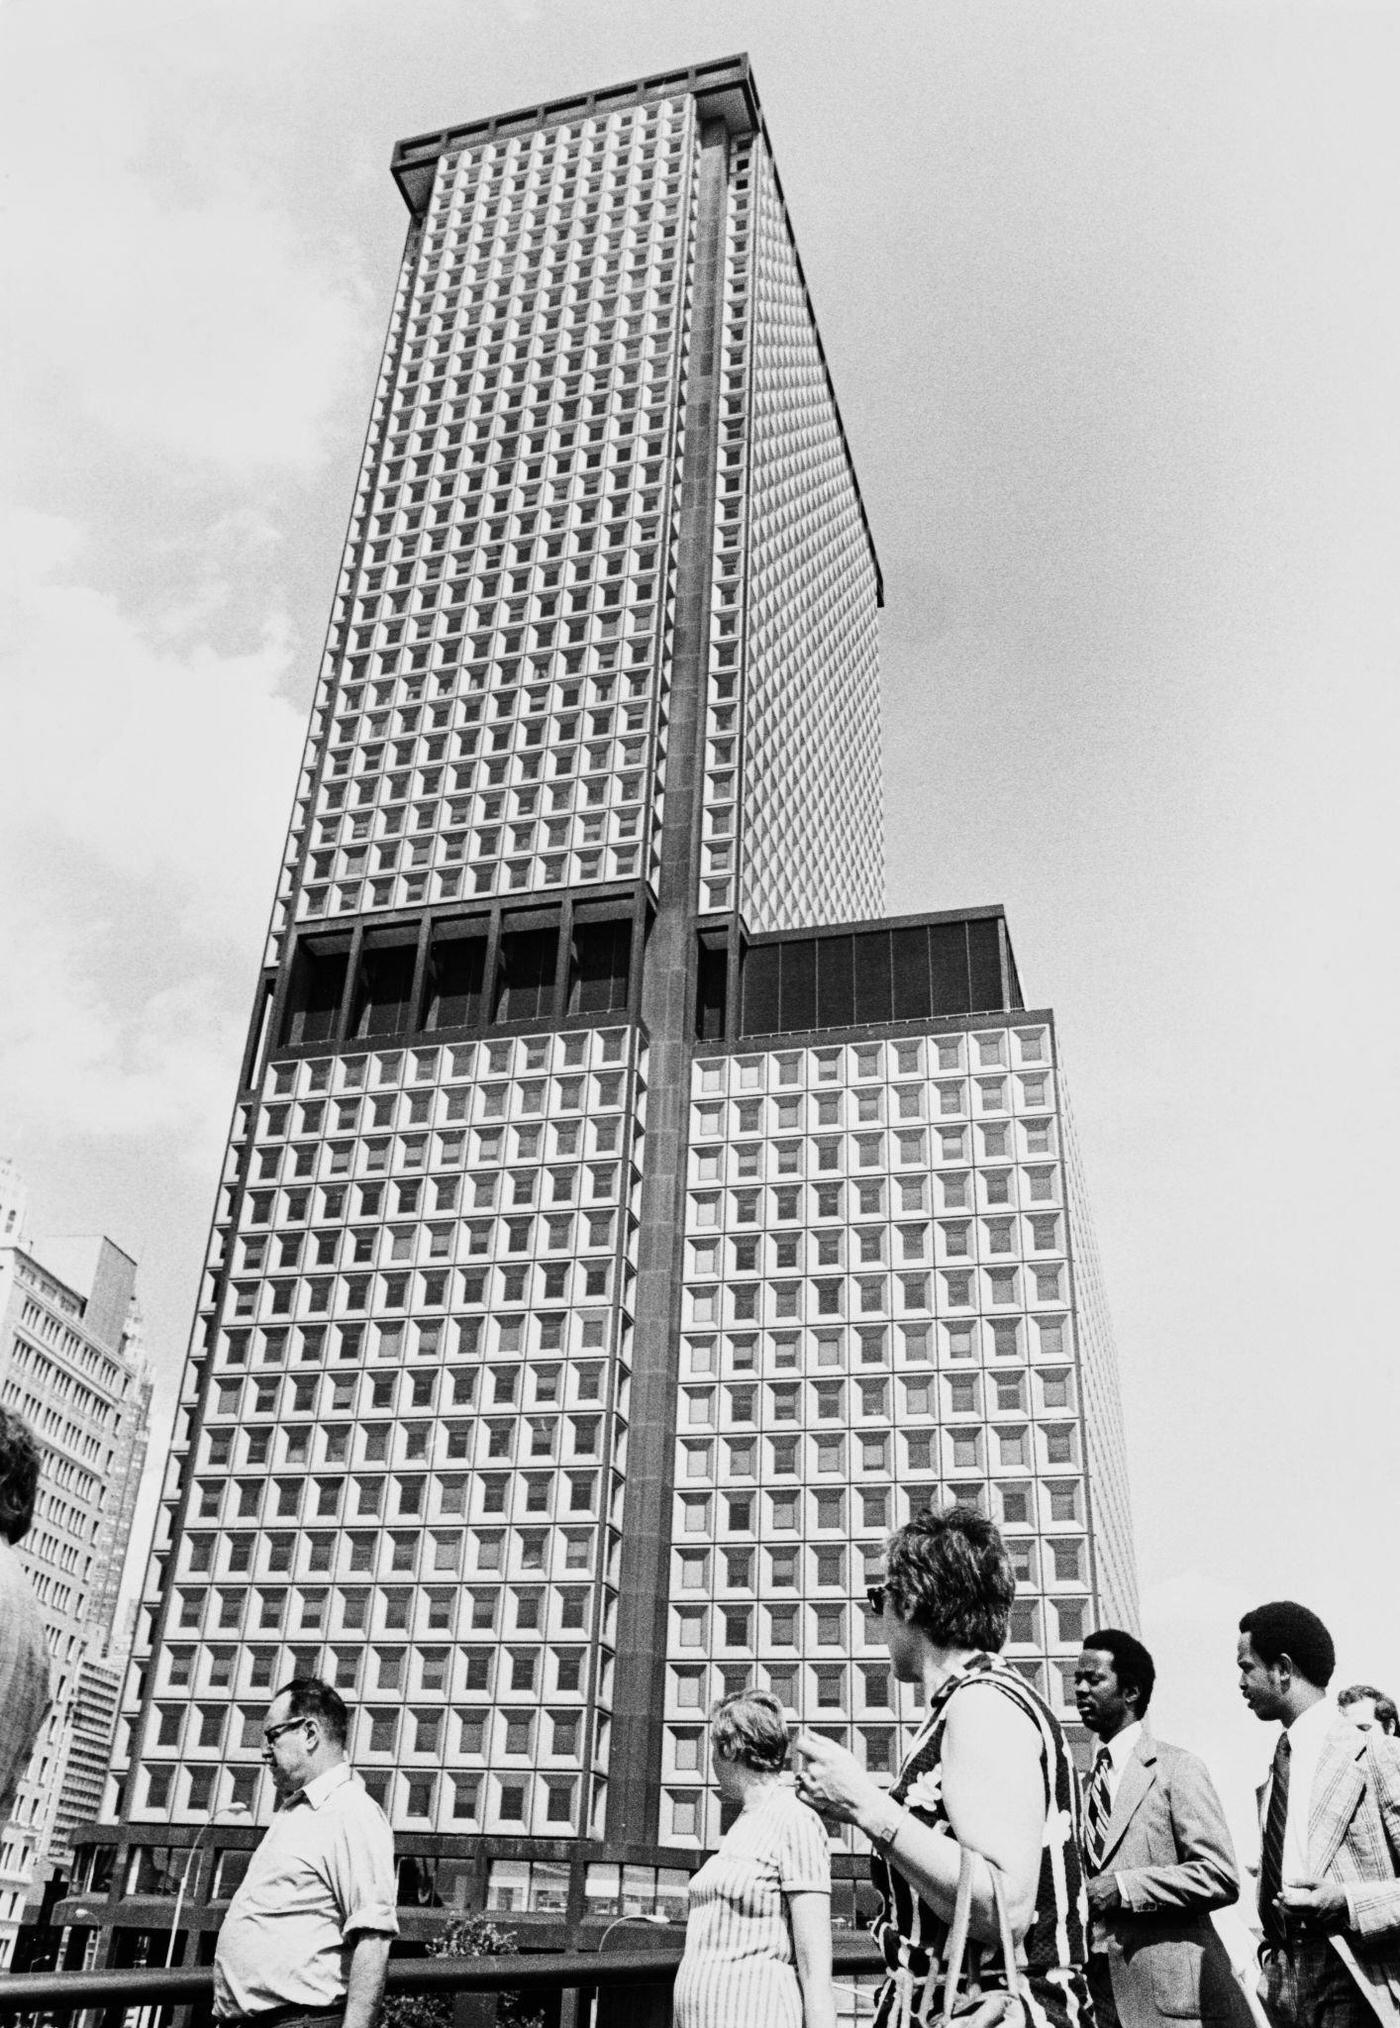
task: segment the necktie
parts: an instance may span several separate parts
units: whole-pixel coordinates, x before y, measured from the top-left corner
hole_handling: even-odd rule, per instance
[[[1096,1757],[1086,1795],[1084,1850],[1086,1866],[1090,1874],[1096,1874],[1101,1868],[1111,1808],[1109,1781],[1112,1765],[1111,1755],[1107,1747],[1101,1747]]]
[[[1288,1734],[1285,1729],[1280,1735],[1273,1760],[1271,1788],[1264,1831],[1259,1880],[1259,1910],[1265,1944],[1278,1948],[1285,1942],[1285,1926],[1274,1902],[1282,1887],[1284,1848],[1288,1809],[1291,1750]]]

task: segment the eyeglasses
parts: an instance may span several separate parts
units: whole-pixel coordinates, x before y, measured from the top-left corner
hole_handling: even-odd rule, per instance
[[[306,1717],[297,1717],[264,1730],[263,1736],[265,1748],[273,1745],[275,1741],[288,1731],[307,1722]]]
[[[888,1588],[884,1583],[867,1586],[866,1597],[870,1611],[877,1617],[881,1617],[884,1611]]]

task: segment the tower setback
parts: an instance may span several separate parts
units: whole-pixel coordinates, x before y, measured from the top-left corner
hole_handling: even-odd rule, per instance
[[[84,1906],[108,1924],[160,1926],[197,1826],[231,1804],[266,1813],[260,1720],[273,1690],[298,1671],[333,1679],[356,1710],[352,1758],[395,1824],[410,1905],[507,1908],[558,1926],[672,1901],[721,1824],[702,1752],[705,1708],[726,1687],[756,1679],[887,1768],[902,1718],[862,1605],[887,1530],[932,1498],[973,1497],[1004,1524],[1024,1582],[1010,1654],[1057,1702],[1086,1618],[1135,1614],[1114,1365],[1072,1160],[1052,1016],[1025,1009],[1000,909],[884,920],[877,628],[881,575],[749,66],[741,57],[414,139],[393,160],[411,218],[249,1040],[127,1703],[112,1822],[89,1833]],[[216,1924],[248,1832],[205,1837],[184,1920]]]

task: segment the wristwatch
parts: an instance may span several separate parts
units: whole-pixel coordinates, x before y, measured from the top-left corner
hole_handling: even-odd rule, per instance
[[[903,1823],[904,1813],[902,1806],[887,1800],[880,1821],[866,1833],[873,1848],[881,1854],[887,1853]]]

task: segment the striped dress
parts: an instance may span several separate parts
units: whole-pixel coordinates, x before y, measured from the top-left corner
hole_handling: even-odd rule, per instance
[[[675,1983],[673,2028],[802,2028],[803,2010],[785,1896],[801,1892],[831,1893],[828,1837],[819,1819],[788,1787],[773,1785],[758,1804],[744,1809],[713,1855],[691,1880],[685,1951]]]
[[[979,1654],[938,1690],[890,1794],[924,1824],[952,1832],[942,1799],[941,1750],[950,1700],[969,1681],[991,1684],[1022,1711],[1040,1734],[1046,1817],[1036,1909],[1023,1946],[1028,2014],[1032,2028],[1094,2028],[1085,1974],[1088,1914],[1080,1857],[1078,1781],[1061,1728],[1041,1698],[999,1658]],[[876,1853],[871,1860],[872,1880],[884,1903],[874,1929],[889,1973],[877,2003],[876,2028],[922,2028],[940,2019],[948,1924],[917,1896],[897,1867]],[[984,1978],[979,1962],[983,1947],[973,1941],[968,1949],[967,1982],[1004,1987],[999,1947],[987,1947],[989,1970]]]

